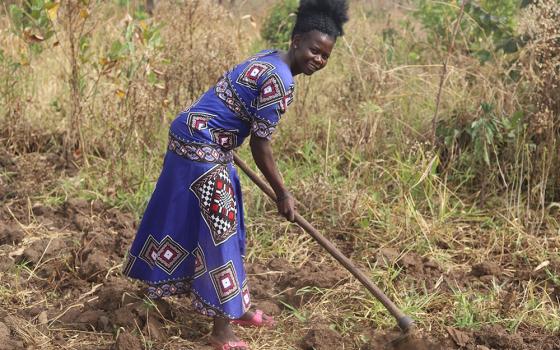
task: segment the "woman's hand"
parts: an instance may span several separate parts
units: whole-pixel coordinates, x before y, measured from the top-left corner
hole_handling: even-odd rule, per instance
[[[290,193],[286,193],[286,194],[278,196],[278,198],[276,202],[279,214],[285,217],[289,222],[294,222],[295,218],[295,203],[294,199]]]

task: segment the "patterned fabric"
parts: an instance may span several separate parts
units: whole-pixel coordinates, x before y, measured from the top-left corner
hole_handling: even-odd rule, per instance
[[[247,282],[245,282],[242,287],[241,293],[243,305],[243,308],[244,312],[250,311],[249,310],[251,305],[251,301],[250,294]]]
[[[233,153],[230,151],[225,151],[220,147],[210,144],[203,144],[191,142],[185,142],[170,134],[169,137],[168,150],[180,156],[188,159],[194,161],[224,164],[231,163],[233,160]]]
[[[210,272],[214,286],[220,301],[222,304],[235,297],[240,293],[240,289],[235,268],[232,261],[229,261],[228,263]]]
[[[190,283],[183,281],[171,281],[167,283],[163,283],[155,285],[149,285],[147,289],[147,293],[149,298],[154,299],[176,295],[185,294],[190,292]]]
[[[206,315],[217,315],[233,319],[241,317],[244,313],[245,308],[241,293],[241,285],[247,281],[243,263],[243,257],[245,253],[245,232],[240,184],[236,170],[231,163],[225,164],[191,161],[168,150],[164,160],[163,169],[147,207],[123,267],[123,273],[128,276],[146,282],[148,286],[148,297],[157,298],[178,294],[190,294],[196,310]]]
[[[215,87],[215,91],[217,96],[227,107],[236,117],[246,122],[250,122],[251,118],[243,103],[234,90],[232,85],[227,76],[223,76],[218,82]]]
[[[230,150],[234,148],[236,144],[237,130],[228,130],[219,128],[217,129],[212,129],[210,130],[213,141],[224,149],[226,150]]]
[[[201,212],[210,230],[214,244],[217,245],[224,243],[230,237],[236,233],[237,225],[236,221],[237,211],[237,206],[234,200],[235,196],[226,166],[217,165],[192,183],[190,187],[199,200]]]
[[[245,253],[245,232],[242,196],[238,175],[234,166],[232,150],[242,144],[248,136],[270,138],[283,114],[293,98],[294,82],[290,69],[281,59],[277,52],[266,50],[253,56],[224,74],[217,83],[175,118],[170,127],[168,148],[160,175],[123,266],[123,272],[126,276],[147,282],[149,298],[159,298],[173,295],[190,294],[194,309],[204,315],[212,317],[219,316],[234,319],[240,318],[249,309],[251,301],[243,260]]]
[[[157,242],[152,235],[149,235],[145,242],[143,247],[140,253],[139,258],[145,261],[152,269],[157,266],[163,270],[169,275],[172,275],[177,266],[190,254],[169,236],[165,236],[162,242]]]
[[[238,76],[237,81],[238,84],[246,86],[256,91],[258,87],[258,80],[268,71],[274,69],[274,66],[268,63],[264,62],[255,62],[246,66],[242,73]]]
[[[251,134],[257,137],[270,138],[274,131],[282,115],[292,101],[295,84],[289,67],[282,60],[276,51],[265,50],[251,57],[223,75],[214,86],[207,91],[203,96],[179,115],[171,126],[171,131],[185,141],[205,144],[212,143],[220,146],[225,150],[229,150],[239,146]],[[266,130],[263,134],[263,122],[267,125]]]
[[[193,277],[196,278],[204,274],[207,270],[206,261],[204,255],[204,251],[199,247],[197,247],[193,252],[194,257],[195,255],[194,269],[194,273]]]
[[[284,99],[286,94],[284,86],[282,81],[280,77],[275,74],[271,74],[264,82],[260,90],[259,96],[256,100],[257,102],[256,107],[258,111],[273,104],[278,103]]]
[[[264,138],[268,138],[272,135],[276,128],[275,126],[270,124],[265,121],[255,120],[252,125],[252,131],[251,129],[252,134],[258,137]]]
[[[195,130],[199,131],[207,129],[207,127],[209,120],[215,117],[214,115],[206,113],[193,113],[189,112],[188,115],[187,120],[187,124],[192,135]]]
[[[131,269],[135,262],[136,258],[130,254],[130,251],[128,251],[126,255],[125,261],[123,264],[122,271],[124,275],[128,275]]]

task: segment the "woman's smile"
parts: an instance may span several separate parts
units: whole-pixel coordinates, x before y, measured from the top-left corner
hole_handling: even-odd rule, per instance
[[[309,69],[310,72],[313,73],[319,70],[320,68],[316,66],[313,62],[309,62],[307,65]]]

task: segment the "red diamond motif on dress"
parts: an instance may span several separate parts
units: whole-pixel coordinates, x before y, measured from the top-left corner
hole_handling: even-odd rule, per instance
[[[260,93],[257,99],[257,109],[261,109],[271,105],[278,102],[282,101],[285,95],[285,90],[281,78],[277,74],[273,74],[265,80],[261,88]]]
[[[235,269],[232,261],[230,261],[222,266],[210,272],[211,279],[218,297],[222,304],[230,300],[239,294],[240,290]]]
[[[193,252],[194,258],[195,256],[195,261],[194,278],[196,278],[200,276],[205,273],[207,269],[204,255],[203,250],[199,247],[197,247]]]
[[[181,264],[188,255],[188,252],[183,248],[169,236],[167,236],[159,243],[154,239],[152,235],[149,235],[140,254],[140,258],[150,265],[151,269],[156,265],[170,275],[174,272],[177,267]]]
[[[208,227],[213,240],[214,244],[218,245],[224,242],[237,232],[237,207],[234,190],[229,175],[227,166],[223,165],[216,165],[192,183],[190,190],[198,197],[201,213]]]
[[[251,305],[251,300],[248,285],[246,280],[243,284],[241,292],[242,299],[243,305],[243,311],[245,312],[249,310]]]
[[[188,252],[183,248],[169,236],[167,236],[160,242],[160,247],[157,253],[156,265],[160,268],[165,271],[170,275],[174,272],[177,267],[183,262],[188,255]]]
[[[165,247],[165,249],[160,250],[160,253],[158,258],[162,260],[167,263],[169,263],[175,259],[179,253],[176,251],[171,247]]]
[[[145,262],[152,268],[156,265],[157,253],[159,249],[159,245],[157,241],[153,237],[152,235],[149,235],[145,242],[141,251],[138,257]]]
[[[258,88],[257,83],[260,77],[266,73],[274,68],[274,66],[266,62],[255,62],[250,64],[249,64],[239,76],[237,80],[237,83],[255,90]]]
[[[190,112],[187,118],[187,124],[190,130],[191,134],[193,130],[202,130],[207,129],[208,125],[208,123],[211,119],[215,117],[215,115],[205,113],[197,112]]]
[[[292,103],[293,99],[293,94],[294,90],[293,85],[292,87],[288,89],[288,91],[285,96],[284,96],[280,102],[280,111],[281,113],[285,113],[287,109],[288,106]]]
[[[235,285],[233,281],[232,276],[228,273],[227,273],[220,277],[220,284],[222,289],[222,293],[226,293],[235,288]]]
[[[236,145],[237,139],[237,133],[236,135],[237,130],[212,129],[210,131],[213,139],[218,145],[227,150],[233,149]]]

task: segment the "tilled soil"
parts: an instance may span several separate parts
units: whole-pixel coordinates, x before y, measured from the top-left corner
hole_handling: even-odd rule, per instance
[[[69,198],[60,205],[49,206],[30,200],[38,194],[48,192],[59,178],[74,174],[76,169],[66,167],[62,158],[54,153],[26,153],[15,156],[5,152],[0,155],[0,165],[5,176],[0,179],[0,253],[2,304],[0,312],[0,349],[144,349],[145,343],[154,349],[209,349],[205,340],[210,331],[210,320],[194,316],[187,297],[176,297],[164,300],[150,301],[144,295],[142,286],[123,277],[120,273],[120,265],[135,233],[137,222],[131,214],[113,208],[99,201]],[[470,349],[474,350],[507,349],[515,350],[526,349],[552,350],[560,348],[560,338],[523,326],[513,335],[497,324],[472,331],[448,327],[444,333],[432,334],[421,330],[413,336],[403,337],[396,331],[379,331],[371,324],[364,324],[360,336],[363,340],[360,350],[386,349],[403,350],[418,349]],[[297,293],[303,288],[331,288],[344,285],[352,278],[349,273],[333,263],[325,264],[311,259],[302,266],[292,266],[284,259],[277,258],[264,262],[258,262],[246,265],[254,303],[267,313],[281,317],[292,308],[298,308],[313,301],[310,293]],[[504,282],[509,279],[521,281],[546,277],[529,267],[518,266],[513,275],[497,262],[489,261],[473,265],[470,271],[446,272],[436,263],[413,252],[402,254],[395,248],[384,248],[377,251],[375,258],[380,266],[396,266],[427,289],[436,288],[445,291],[459,285],[485,284],[494,279]],[[343,336],[328,323],[317,322],[313,320],[297,325],[281,324],[283,331],[296,333],[299,341],[286,344],[285,348],[314,349],[357,349],[354,337]],[[560,261],[552,261],[550,268],[560,270]],[[509,308],[507,294],[503,301],[503,308]],[[559,297],[560,291],[551,290],[551,295]]]

